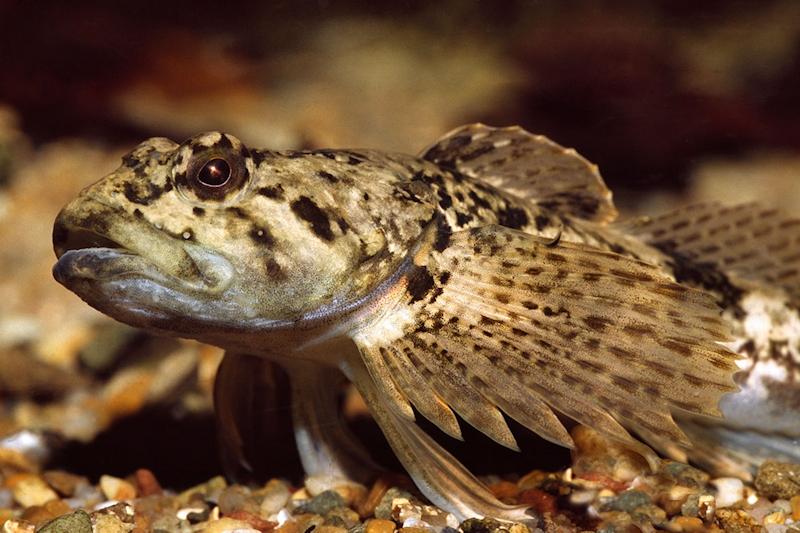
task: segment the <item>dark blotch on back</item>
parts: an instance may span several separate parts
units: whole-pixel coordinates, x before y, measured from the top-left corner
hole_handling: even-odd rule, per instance
[[[239,207],[235,206],[227,207],[227,211],[242,219],[248,219],[249,215],[246,211]]]
[[[481,197],[474,191],[469,191],[468,195],[475,205],[475,206],[484,208],[485,209],[491,209],[491,206],[488,201]]]
[[[411,303],[421,300],[432,290],[435,284],[434,279],[426,267],[415,266],[408,276],[407,291],[411,297]]]
[[[279,184],[275,186],[265,186],[258,189],[257,193],[268,198],[275,199],[282,199],[284,192],[282,186]]]
[[[438,216],[436,224],[436,238],[434,244],[434,249],[440,252],[444,251],[449,245],[452,231],[446,220],[442,216]]]
[[[740,305],[744,291],[733,284],[725,273],[720,270],[714,263],[698,260],[680,251],[675,243],[671,241],[653,243],[655,247],[672,258],[670,266],[677,282],[701,287],[720,295],[719,306],[732,309],[735,316],[740,318],[745,315]]]
[[[205,211],[202,207],[196,206],[194,207],[193,208],[193,214],[199,217],[201,217],[205,215]]]
[[[438,192],[439,200],[439,204],[442,209],[446,209],[450,208],[453,204],[451,196],[443,189],[439,189]]]
[[[300,218],[309,223],[312,230],[319,238],[328,241],[332,241],[334,237],[330,224],[330,220],[324,211],[316,205],[313,200],[306,196],[302,196],[297,200],[291,203],[291,210]]]
[[[255,242],[271,247],[275,244],[275,240],[272,234],[267,228],[263,227],[255,227],[250,230],[249,235]]]
[[[332,183],[336,183],[340,180],[337,177],[330,173],[326,171],[321,170],[317,172],[317,176],[328,181]]]
[[[525,226],[529,223],[529,218],[526,212],[520,208],[511,207],[502,210],[498,212],[498,222],[500,225],[514,229],[519,229]]]

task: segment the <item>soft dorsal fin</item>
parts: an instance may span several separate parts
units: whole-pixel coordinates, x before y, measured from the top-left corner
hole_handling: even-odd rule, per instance
[[[714,270],[722,273],[735,283],[744,281],[758,284],[763,288],[781,288],[794,305],[800,304],[800,219],[785,216],[776,209],[767,208],[757,203],[749,203],[732,206],[711,202],[682,208],[654,218],[641,219],[619,224],[619,229],[636,236],[665,253],[673,259],[677,277],[688,283],[702,284],[707,280],[708,288],[714,288],[715,277],[708,275]]]
[[[517,196],[530,200],[543,207],[568,215],[606,224],[616,219],[617,211],[613,204],[611,191],[607,188],[595,165],[585,159],[574,150],[563,147],[543,136],[532,134],[518,126],[502,128],[495,128],[479,123],[456,128],[421,153],[422,158],[486,182]]]

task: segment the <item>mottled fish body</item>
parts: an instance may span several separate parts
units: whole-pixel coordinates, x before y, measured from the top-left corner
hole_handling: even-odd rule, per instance
[[[61,212],[54,227],[55,277],[93,306],[119,320],[152,331],[203,340],[228,350],[217,376],[215,403],[229,462],[239,463],[248,450],[247,417],[272,361],[284,367],[291,377],[295,434],[306,473],[367,478],[376,468],[337,417],[335,400],[343,374],[355,384],[402,463],[428,498],[462,517],[486,515],[522,519],[526,510],[504,505],[413,421],[421,414],[448,435],[461,438],[458,416],[504,446],[517,448],[504,415],[555,443],[573,446],[558,416],[567,416],[633,448],[653,462],[656,455],[630,432],[663,453],[710,462],[691,441],[711,441],[740,450],[711,466],[744,474],[753,456],[746,433],[797,457],[798,403],[798,266],[800,262],[800,223],[754,205],[726,208],[708,205],[651,219],[615,224],[616,210],[596,167],[572,151],[523,130],[472,125],[451,132],[417,157],[364,150],[269,151],[249,149],[230,135],[215,132],[199,135],[179,145],[161,137],[146,141],[125,157],[120,169],[86,189]],[[738,364],[746,368],[737,393],[732,379]]]

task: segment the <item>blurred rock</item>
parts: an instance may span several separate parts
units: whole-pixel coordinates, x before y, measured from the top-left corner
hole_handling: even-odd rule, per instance
[[[37,531],[37,533],[92,533],[93,529],[91,519],[85,511],[79,510],[73,513],[62,516],[50,522]]]
[[[587,427],[578,425],[570,432],[576,445],[572,452],[573,458],[573,472],[576,477],[602,482],[603,478],[610,481],[627,482],[649,470],[649,466],[644,458],[627,448],[608,440],[597,432]]]
[[[789,499],[800,494],[800,465],[770,461],[766,461],[760,467],[754,482],[757,489],[770,499]]]

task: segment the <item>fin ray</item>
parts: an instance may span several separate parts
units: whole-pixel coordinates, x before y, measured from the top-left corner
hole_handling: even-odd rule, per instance
[[[445,167],[484,181],[498,188],[522,198],[527,199],[555,212],[602,223],[610,222],[616,218],[617,211],[612,202],[612,194],[603,181],[596,166],[585,159],[572,149],[567,149],[540,135],[534,135],[519,127],[494,128],[483,124],[472,124],[455,129],[422,152],[421,157]]]

